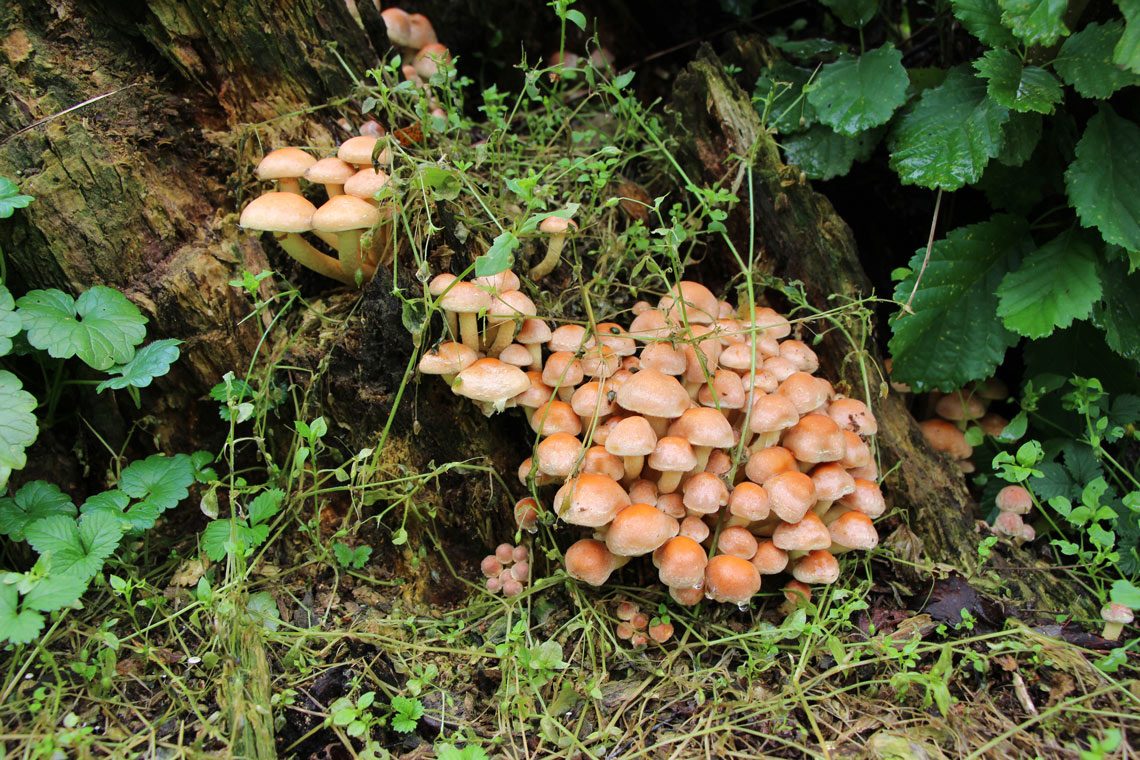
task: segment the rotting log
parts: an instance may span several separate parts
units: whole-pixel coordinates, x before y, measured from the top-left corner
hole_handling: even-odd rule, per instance
[[[824,196],[814,191],[798,169],[783,164],[775,140],[763,127],[747,93],[726,72],[722,62],[706,45],[675,81],[671,107],[675,131],[688,175],[700,183],[730,187],[742,178],[741,157],[751,161],[753,217],[749,215],[748,188],[742,185],[736,193],[742,199],[725,222],[737,250],[747,251],[753,229],[761,272],[802,283],[810,303],[822,311],[872,295],[872,287],[861,265],[852,232]],[[872,336],[865,336],[866,353],[862,362],[852,355],[852,346],[833,332],[816,349],[840,389],[857,398],[864,398],[867,390],[879,425],[877,439],[888,503],[905,511],[910,530],[921,540],[922,555],[944,571],[952,568],[970,577],[978,571],[978,544],[982,537],[974,518],[974,506],[963,477],[955,465],[930,449],[899,395],[883,382],[882,359]],[[1029,552],[1008,546],[986,566],[987,575],[999,578],[1014,603],[1037,612],[1089,612],[1088,603]],[[757,55],[765,49],[751,40],[737,39],[734,45],[736,59],[751,59],[745,70],[758,70]],[[864,331],[861,320],[840,315],[846,329],[857,337]],[[722,259],[705,265],[731,271],[735,264]]]

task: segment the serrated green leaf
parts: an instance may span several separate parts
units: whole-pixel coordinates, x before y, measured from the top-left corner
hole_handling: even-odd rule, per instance
[[[43,615],[32,610],[20,610],[19,595],[15,586],[7,584],[0,584],[0,642],[6,642],[17,645],[26,644],[34,640],[42,629],[44,624],[44,619]]]
[[[1011,47],[1017,44],[1016,38],[1001,22],[1001,9],[996,0],[951,0],[953,14],[969,32],[981,41],[993,47]]]
[[[107,512],[94,512],[82,516],[78,522],[73,518],[62,515],[55,515],[38,520],[26,528],[26,539],[38,553],[51,553],[52,571],[59,574],[88,579],[100,571],[106,559],[113,553],[122,537],[123,529],[120,520]]]
[[[168,374],[171,365],[179,358],[181,341],[176,339],[161,339],[153,342],[138,350],[130,361],[125,364],[112,367],[107,371],[119,375],[102,382],[96,387],[97,393],[109,389],[120,389],[128,387],[144,388],[149,386],[154,378]]]
[[[62,493],[56,484],[38,480],[26,483],[11,497],[0,499],[0,534],[5,535],[15,541],[23,541],[27,526],[39,519],[55,515],[74,516],[78,511],[67,495]]]
[[[822,4],[829,8],[845,25],[855,28],[862,28],[875,16],[878,10],[878,0],[820,0]]]
[[[199,544],[201,550],[211,561],[218,562],[224,560],[227,554],[227,545],[231,542],[231,535],[235,541],[240,541],[240,531],[242,526],[234,525],[234,521],[229,519],[219,519],[209,523],[200,535]]]
[[[17,305],[30,345],[47,352],[54,358],[69,358],[76,355],[95,370],[105,370],[116,364],[125,364],[133,358],[136,346],[145,338],[146,319],[134,304],[116,289],[95,285],[75,299],[60,290],[33,290],[18,300]]]
[[[18,334],[23,328],[21,319],[15,311],[15,300],[6,286],[0,284],[0,357],[5,356],[12,351],[12,338]]]
[[[0,370],[0,488],[4,487],[12,470],[22,469],[26,463],[25,451],[38,437],[38,423],[33,412],[37,405],[35,397],[23,390],[21,382],[17,376],[5,370]]]
[[[98,511],[104,511],[117,517],[123,525],[126,532],[138,533],[153,527],[161,513],[157,505],[148,501],[137,502],[128,508],[130,498],[120,490],[113,489],[91,496],[80,508],[80,514]]]
[[[991,49],[973,64],[981,77],[987,81],[987,93],[1000,104],[1014,111],[1050,114],[1063,97],[1061,84],[1048,70],[1034,66],[1025,66],[1015,54],[1005,49]]]
[[[1016,167],[1022,166],[1032,156],[1033,152],[1040,140],[1043,127],[1043,120],[1040,114],[1032,113],[1019,113],[1013,112],[1003,128],[1003,146],[996,159],[1000,163],[1007,166]],[[1020,181],[1025,182],[1024,175]]]
[[[1067,194],[1084,227],[1097,227],[1106,242],[1118,245],[1130,251],[1140,251],[1140,159],[1140,127],[1118,116],[1110,106],[1102,105],[1097,113],[1089,122],[1076,148],[1076,157],[1065,174]]]
[[[881,134],[881,130],[871,130],[852,137],[841,135],[822,125],[815,125],[805,132],[784,138],[781,142],[787,163],[796,165],[811,178],[825,180],[848,173],[855,161],[864,160],[870,156]]]
[[[1125,29],[1113,52],[1113,62],[1135,74],[1140,74],[1140,0],[1115,0],[1125,19]]]
[[[269,592],[261,591],[250,595],[247,602],[247,613],[254,623],[258,626],[272,632],[278,630],[281,618],[280,611],[274,598]]]
[[[905,102],[909,80],[902,64],[901,52],[892,46],[885,45],[855,58],[846,55],[833,63],[824,66],[808,94],[808,101],[815,110],[819,120],[840,134],[851,135],[886,123],[897,109]]]
[[[1140,76],[1125,69],[1113,62],[1113,50],[1123,36],[1124,26],[1120,21],[1113,20],[1104,24],[1092,23],[1066,40],[1053,64],[1055,69],[1062,79],[1084,97],[1106,99],[1123,87],[1140,84]]]
[[[89,585],[89,579],[54,572],[40,579],[36,583],[25,595],[21,605],[27,609],[32,609],[42,612],[49,612],[71,606],[77,602]]]
[[[1066,328],[1074,321],[1086,319],[1090,316],[1093,306],[1101,298],[1101,286],[1097,266],[1097,248],[1084,232],[1071,228],[1023,258],[1020,267],[1003,278],[997,292],[999,302],[997,312],[1007,328],[1026,337],[1041,338],[1052,334],[1057,327]]]
[[[815,123],[817,119],[814,109],[809,102],[804,90],[812,76],[812,71],[779,60],[773,67],[764,70],[755,85],[753,97],[758,109],[767,107],[767,126],[776,130],[780,134],[790,134],[799,132]],[[770,98],[770,102],[764,102]]]
[[[189,495],[189,487],[194,481],[194,467],[190,457],[184,453],[171,456],[156,454],[133,462],[122,472],[118,488],[132,498],[142,500],[153,505],[161,512],[171,508]]]
[[[1103,301],[1094,308],[1093,320],[1105,333],[1105,338],[1110,348],[1118,354],[1133,361],[1140,362],[1140,289],[1140,275],[1128,275],[1123,264],[1119,262],[1106,262],[1102,264]]]
[[[15,209],[25,208],[34,200],[33,196],[21,194],[17,185],[8,178],[0,176],[0,219],[10,218],[13,214]]]
[[[898,119],[889,141],[891,166],[899,175],[904,184],[915,184],[933,189],[955,190],[978,180],[989,161],[1000,153],[1003,137],[1003,127],[1009,117],[1009,110],[987,96],[986,83],[962,66],[950,71],[943,85],[924,92],[918,102]]]
[[[1004,356],[1006,349],[1017,342],[1017,336],[1005,328],[996,313],[997,299],[995,291],[1003,276],[1015,266],[1026,245],[1027,227],[1022,219],[1000,214],[987,222],[958,228],[934,244],[929,263],[912,302],[913,314],[901,314],[892,320],[891,354],[893,358],[892,378],[922,390],[933,388],[952,391],[973,380],[991,377]],[[896,286],[894,299],[905,303],[911,294],[926,251],[920,248],[911,260],[910,267],[915,274]]]
[[[249,503],[248,510],[250,523],[255,525],[266,522],[277,514],[286,494],[280,489],[270,489],[259,494]]]
[[[1063,16],[1068,6],[1067,0],[997,0],[1002,12],[1001,22],[1027,45],[1048,46],[1070,33],[1063,21]]]
[[[490,276],[509,269],[513,262],[513,253],[519,244],[519,240],[511,231],[505,231],[496,236],[491,246],[486,253],[476,258],[475,263],[475,273],[477,277]]]

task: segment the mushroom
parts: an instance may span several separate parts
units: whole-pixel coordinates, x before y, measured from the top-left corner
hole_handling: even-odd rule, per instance
[[[337,249],[342,271],[356,281],[358,271],[363,282],[369,279],[375,274],[375,268],[362,260],[360,239],[363,232],[379,222],[380,216],[376,208],[365,201],[351,195],[342,194],[331,198],[314,213],[312,220],[314,230],[337,234]]]
[[[524,372],[515,367],[492,358],[484,358],[476,361],[458,373],[456,380],[451,387],[454,393],[481,402],[483,412],[487,417],[497,411],[503,411],[508,400],[529,388],[529,381]]]
[[[451,283],[442,294],[439,301],[440,305],[445,311],[458,314],[459,332],[463,344],[474,351],[479,351],[478,314],[490,307],[490,294],[472,283],[459,281]]]
[[[1131,609],[1120,603],[1109,603],[1101,609],[1101,616],[1105,623],[1101,637],[1107,640],[1114,641],[1120,637],[1124,625],[1131,624],[1135,618]]]
[[[567,237],[577,229],[577,225],[573,220],[556,216],[548,216],[539,225],[539,231],[551,236],[545,256],[537,265],[530,270],[529,275],[532,280],[538,281],[553,271],[560,261],[560,257]]]
[[[343,270],[338,260],[321,253],[299,235],[312,229],[312,218],[317,209],[302,196],[288,192],[271,192],[261,196],[247,205],[240,216],[239,224],[243,229],[271,232],[283,250],[300,264],[327,277],[351,285],[353,281]]]
[[[582,473],[576,477],[568,480],[557,493],[554,499],[554,512],[566,523],[588,527],[601,527],[611,522],[620,510],[630,506],[629,497],[617,482],[603,475],[592,473]]]
[[[648,504],[632,504],[617,513],[607,531],[605,542],[608,549],[614,554],[620,556],[640,556],[652,552],[669,540],[677,536],[679,529],[678,521]]]
[[[653,562],[658,571],[659,578],[662,584],[670,587],[701,588],[703,584],[705,568],[709,560],[704,550],[696,540],[686,536],[678,535],[665,541],[653,554]]]
[[[658,489],[660,493],[665,494],[673,492],[680,483],[682,476],[692,470],[696,462],[696,458],[688,441],[684,438],[673,436],[659,438],[653,451],[649,456],[649,466],[661,473],[658,483]]]
[[[720,554],[709,560],[705,573],[705,596],[715,601],[733,603],[743,607],[761,588],[761,577],[754,566],[746,560],[732,555]]]
[[[631,416],[620,421],[608,434],[605,445],[607,451],[623,458],[624,474],[624,481],[630,483],[636,480],[643,469],[645,458],[653,452],[657,443],[657,437],[648,422],[642,416]]]
[[[322,184],[325,188],[327,194],[330,199],[343,193],[343,185],[356,174],[356,169],[351,165],[335,157],[328,157],[315,162],[305,173],[304,177],[311,182]]]
[[[620,558],[610,552],[603,542],[593,539],[581,539],[568,548],[565,555],[565,565],[567,573],[575,579],[594,586],[602,586],[608,579],[612,572],[626,562],[628,558]]]
[[[353,165],[359,170],[365,170],[373,168],[373,156],[380,139],[369,135],[361,135],[350,138],[339,146],[337,154],[337,158],[345,163]],[[382,166],[387,166],[391,164],[390,151],[385,147],[375,161]]]
[[[267,154],[259,163],[256,170],[257,178],[263,180],[276,180],[276,190],[301,195],[301,188],[299,180],[316,161],[314,157],[299,148],[287,147],[274,150]]]
[[[642,369],[624,384],[617,392],[616,401],[623,408],[643,415],[658,436],[665,435],[667,428],[667,420],[679,417],[688,409],[691,401],[683,386],[674,378],[652,369]]]

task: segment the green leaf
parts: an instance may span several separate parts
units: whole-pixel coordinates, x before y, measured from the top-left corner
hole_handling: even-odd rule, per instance
[[[0,283],[0,356],[5,356],[11,352],[12,348],[11,338],[17,335],[23,328],[22,321],[15,311],[15,301],[7,287]]]
[[[895,111],[905,102],[909,80],[903,67],[901,52],[892,46],[886,45],[855,58],[845,56],[823,67],[816,82],[810,89],[808,100],[815,110],[820,121],[841,134],[852,135],[887,122]]]
[[[19,610],[19,596],[16,588],[12,585],[0,583],[0,642],[7,642],[18,645],[29,643],[36,639],[44,624],[44,619],[43,615],[32,610]]]
[[[274,598],[269,592],[261,591],[249,595],[246,608],[247,613],[256,626],[272,632],[278,630],[281,618],[280,611]]]
[[[423,164],[418,167],[413,181],[417,184],[421,191],[428,191],[435,200],[454,200],[459,196],[462,190],[462,181],[456,171],[432,164]]]
[[[947,391],[964,386],[969,381],[991,377],[1004,356],[1006,349],[1017,342],[1017,336],[1005,328],[996,313],[997,299],[995,292],[1003,276],[1014,267],[1025,244],[1027,228],[1023,219],[999,214],[987,222],[958,228],[934,244],[929,263],[912,302],[913,314],[899,314],[892,322],[893,335],[890,341],[890,352],[893,358],[892,377],[919,390],[939,388]],[[910,267],[914,274],[896,286],[894,298],[905,304],[915,286],[915,278],[922,265],[926,249],[919,249],[911,260]]]
[[[804,91],[812,77],[812,70],[795,66],[779,60],[773,67],[764,70],[756,82],[753,93],[753,100],[759,109],[764,104],[767,109],[767,125],[781,134],[789,134],[799,132],[817,122],[816,114]]]
[[[130,361],[122,365],[112,367],[108,371],[120,376],[102,382],[96,387],[97,393],[107,389],[121,389],[129,386],[139,388],[149,387],[154,378],[168,374],[171,365],[177,360],[180,354],[179,345],[183,342],[176,339],[161,339],[153,342],[138,350]]]
[[[1140,289],[1140,275],[1128,275],[1123,264],[1119,262],[1107,262],[1102,265],[1103,301],[1094,308],[1093,320],[1105,333],[1106,342],[1117,354],[1133,361],[1140,362]]]
[[[986,51],[983,57],[974,62],[974,67],[987,82],[987,93],[998,103],[1017,112],[1032,112],[1050,115],[1055,109],[1055,105],[1063,99],[1062,85],[1048,70],[1034,66],[1023,66],[1022,61],[1011,51],[999,48]]]
[[[1076,148],[1076,157],[1065,174],[1066,191],[1084,227],[1097,227],[1106,242],[1119,245],[1129,251],[1140,251],[1140,160],[1140,127],[1120,117],[1107,105],[1102,105],[1097,113],[1089,122]]]
[[[95,370],[106,370],[116,364],[126,364],[134,356],[135,348],[145,337],[146,319],[134,304],[116,289],[95,285],[75,299],[60,290],[33,290],[18,300],[19,313],[27,333],[29,343],[36,348],[47,351],[54,358],[69,358],[76,355]]]
[[[995,160],[1006,166],[1020,167],[1032,157],[1033,152],[1041,138],[1043,121],[1041,115],[1034,113],[1019,113],[1013,112],[1003,129],[1003,147]],[[1024,183],[1025,177],[1019,173],[1018,178]]]
[[[585,15],[581,11],[570,9],[565,12],[565,19],[577,26],[580,30],[585,31],[587,22]]]
[[[418,720],[422,717],[425,711],[423,705],[419,700],[401,696],[394,696],[391,700],[391,706],[394,712],[391,725],[394,730],[401,733],[408,733],[416,729]]]
[[[1050,46],[1061,37],[1070,34],[1063,21],[1063,16],[1068,6],[1067,0],[998,0],[998,4],[1002,10],[1002,23],[1027,45]]]
[[[209,523],[203,531],[200,537],[199,543],[201,551],[212,561],[217,562],[224,560],[227,554],[227,546],[231,540],[231,535],[240,545],[242,524],[235,525],[235,521],[228,519],[219,519]]]
[[[1121,66],[1135,74],[1140,74],[1140,0],[1115,0],[1125,19],[1126,24],[1122,37],[1116,45],[1113,54],[1113,61],[1116,65]]]
[[[875,16],[878,10],[878,0],[821,0],[822,4],[828,7],[845,25],[856,28],[862,28]]]
[[[1001,9],[996,0],[951,0],[953,14],[969,32],[981,41],[993,47],[1014,47],[1016,40],[1012,34],[1001,22]]]
[[[11,497],[0,499],[0,534],[6,535],[14,541],[23,541],[26,528],[36,520],[54,515],[74,516],[78,511],[67,495],[62,493],[56,484],[38,480],[26,483]]]
[[[188,487],[194,482],[194,467],[190,457],[184,453],[168,457],[160,454],[156,454],[131,463],[122,473],[118,488],[132,498],[143,500],[153,505],[161,512],[171,508],[189,495]]]
[[[280,489],[271,489],[261,493],[250,502],[247,509],[250,523],[254,525],[264,523],[277,514],[286,494]]]
[[[510,268],[513,262],[513,253],[519,244],[519,240],[511,231],[504,231],[494,239],[493,243],[486,253],[476,258],[475,263],[475,276],[482,277],[497,274]]]
[[[99,511],[107,512],[120,520],[126,532],[138,533],[153,528],[161,512],[155,504],[147,501],[137,502],[128,509],[130,498],[120,490],[113,489],[91,496],[80,508],[81,514]]]
[[[1112,50],[1120,41],[1124,31],[1123,23],[1114,19],[1104,24],[1092,23],[1066,40],[1053,64],[1055,69],[1062,79],[1084,97],[1106,99],[1122,88],[1140,83],[1140,77],[1113,62]]]
[[[50,612],[74,605],[86,590],[89,584],[89,579],[53,572],[45,577],[39,579],[31,589],[27,591],[21,606],[43,612]]]
[[[25,208],[34,200],[33,196],[20,194],[18,186],[8,178],[0,176],[0,219],[10,218],[13,214],[15,209]]]
[[[52,571],[81,578],[89,578],[101,570],[105,561],[116,549],[122,536],[123,528],[118,518],[106,512],[100,511],[83,515],[78,522],[73,518],[63,515],[55,515],[41,519],[31,524],[26,531],[27,540],[38,553],[51,553]]]
[[[815,125],[803,133],[789,136],[781,141],[787,163],[799,166],[810,178],[825,180],[848,174],[855,161],[864,160],[870,156],[880,136],[881,130],[871,130],[852,137],[839,134],[824,125]]]
[[[963,66],[950,70],[943,85],[925,91],[918,102],[898,119],[889,141],[891,166],[899,175],[904,184],[915,184],[933,189],[955,190],[977,181],[988,162],[1000,152],[1003,138],[1003,127],[1009,117],[1009,110],[987,96],[985,83]]]
[[[1126,606],[1132,609],[1140,609],[1140,590],[1127,580],[1119,579],[1113,583],[1110,593],[1110,598],[1112,602]]]
[[[997,311],[1007,328],[1026,337],[1041,338],[1052,334],[1056,328],[1067,328],[1073,321],[1089,318],[1094,304],[1101,298],[1101,285],[1097,268],[1097,249],[1086,233],[1071,228],[1025,257],[1018,269],[1007,274],[1002,280],[997,292],[999,303]]]
[[[768,42],[782,52],[786,53],[793,58],[803,61],[810,61],[841,52],[844,48],[842,44],[830,40],[819,38],[811,38],[800,40],[790,40],[786,34],[778,33],[767,38]]]
[[[35,397],[23,390],[21,382],[17,376],[5,370],[0,370],[0,488],[4,487],[12,470],[22,469],[26,463],[25,449],[35,441],[38,434],[38,422],[33,412],[38,404]]]

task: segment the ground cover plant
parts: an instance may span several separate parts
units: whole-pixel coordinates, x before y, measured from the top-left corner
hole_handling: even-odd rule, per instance
[[[167,81],[194,83],[195,139],[168,140],[180,120],[162,117],[154,160],[106,176],[99,156],[139,137],[79,124],[60,105],[0,147],[0,239],[5,255],[0,296],[0,431],[6,491],[0,503],[0,747],[11,757],[857,757],[1128,757],[1136,729],[1136,627],[1102,620],[1102,607],[1140,608],[1137,356],[1133,353],[1134,156],[1134,39],[1131,7],[948,3],[936,6],[831,3],[780,9],[735,1],[699,32],[722,56],[683,43],[668,61],[615,49],[612,10],[560,0],[540,8],[545,46],[507,48],[455,4],[419,4],[439,42],[411,41],[370,4],[264,17],[274,42],[230,46],[226,34],[258,35],[248,23],[150,3],[147,16],[106,16],[72,5],[79,31],[60,37],[36,10],[0,11],[11,90],[30,104],[23,77],[48,65],[59,45],[90,35],[89,56],[125,41],[172,58]],[[860,476],[882,490],[877,547],[835,556],[836,582],[796,589],[774,574],[732,605],[670,593],[647,555],[595,584],[565,564],[576,539],[549,476],[573,479],[612,399],[598,393],[570,469],[559,476],[540,422],[507,395],[461,399],[463,366],[436,379],[420,371],[451,344],[504,360],[525,315],[596,337],[569,358],[606,366],[605,343],[659,304],[681,327],[640,343],[694,357],[677,386],[739,425],[723,352],[701,340],[715,330],[750,347],[734,381],[754,383],[795,351],[842,393],[875,412]],[[274,148],[298,147],[311,167],[361,136],[368,180],[368,227],[316,228],[313,216],[338,196],[324,181],[273,177],[256,166]],[[535,313],[452,315],[446,288],[510,273]],[[855,241],[810,179],[844,210],[854,187],[899,199],[897,217],[857,220]],[[301,193],[309,226],[271,226],[242,214],[259,198]],[[698,444],[730,487],[748,480],[750,434],[730,445]],[[282,55],[272,97],[253,93],[244,55],[291,50],[301,29],[306,56]],[[65,226],[56,224],[77,166],[51,163],[71,149],[86,157],[90,177]],[[94,251],[121,240],[115,267],[61,243],[78,228]],[[189,193],[190,170],[146,185],[172,158],[217,179]],[[702,323],[694,288],[696,281],[734,309]],[[208,51],[227,50],[238,76],[216,83]],[[704,542],[714,558],[733,514],[725,505]],[[760,311],[788,329],[766,354]],[[140,119],[178,107],[166,96],[143,102]],[[155,85],[139,85],[82,108],[84,114]],[[937,453],[935,429],[953,438],[954,454]],[[128,199],[87,215],[106,191]],[[569,359],[547,389],[566,392]]]

